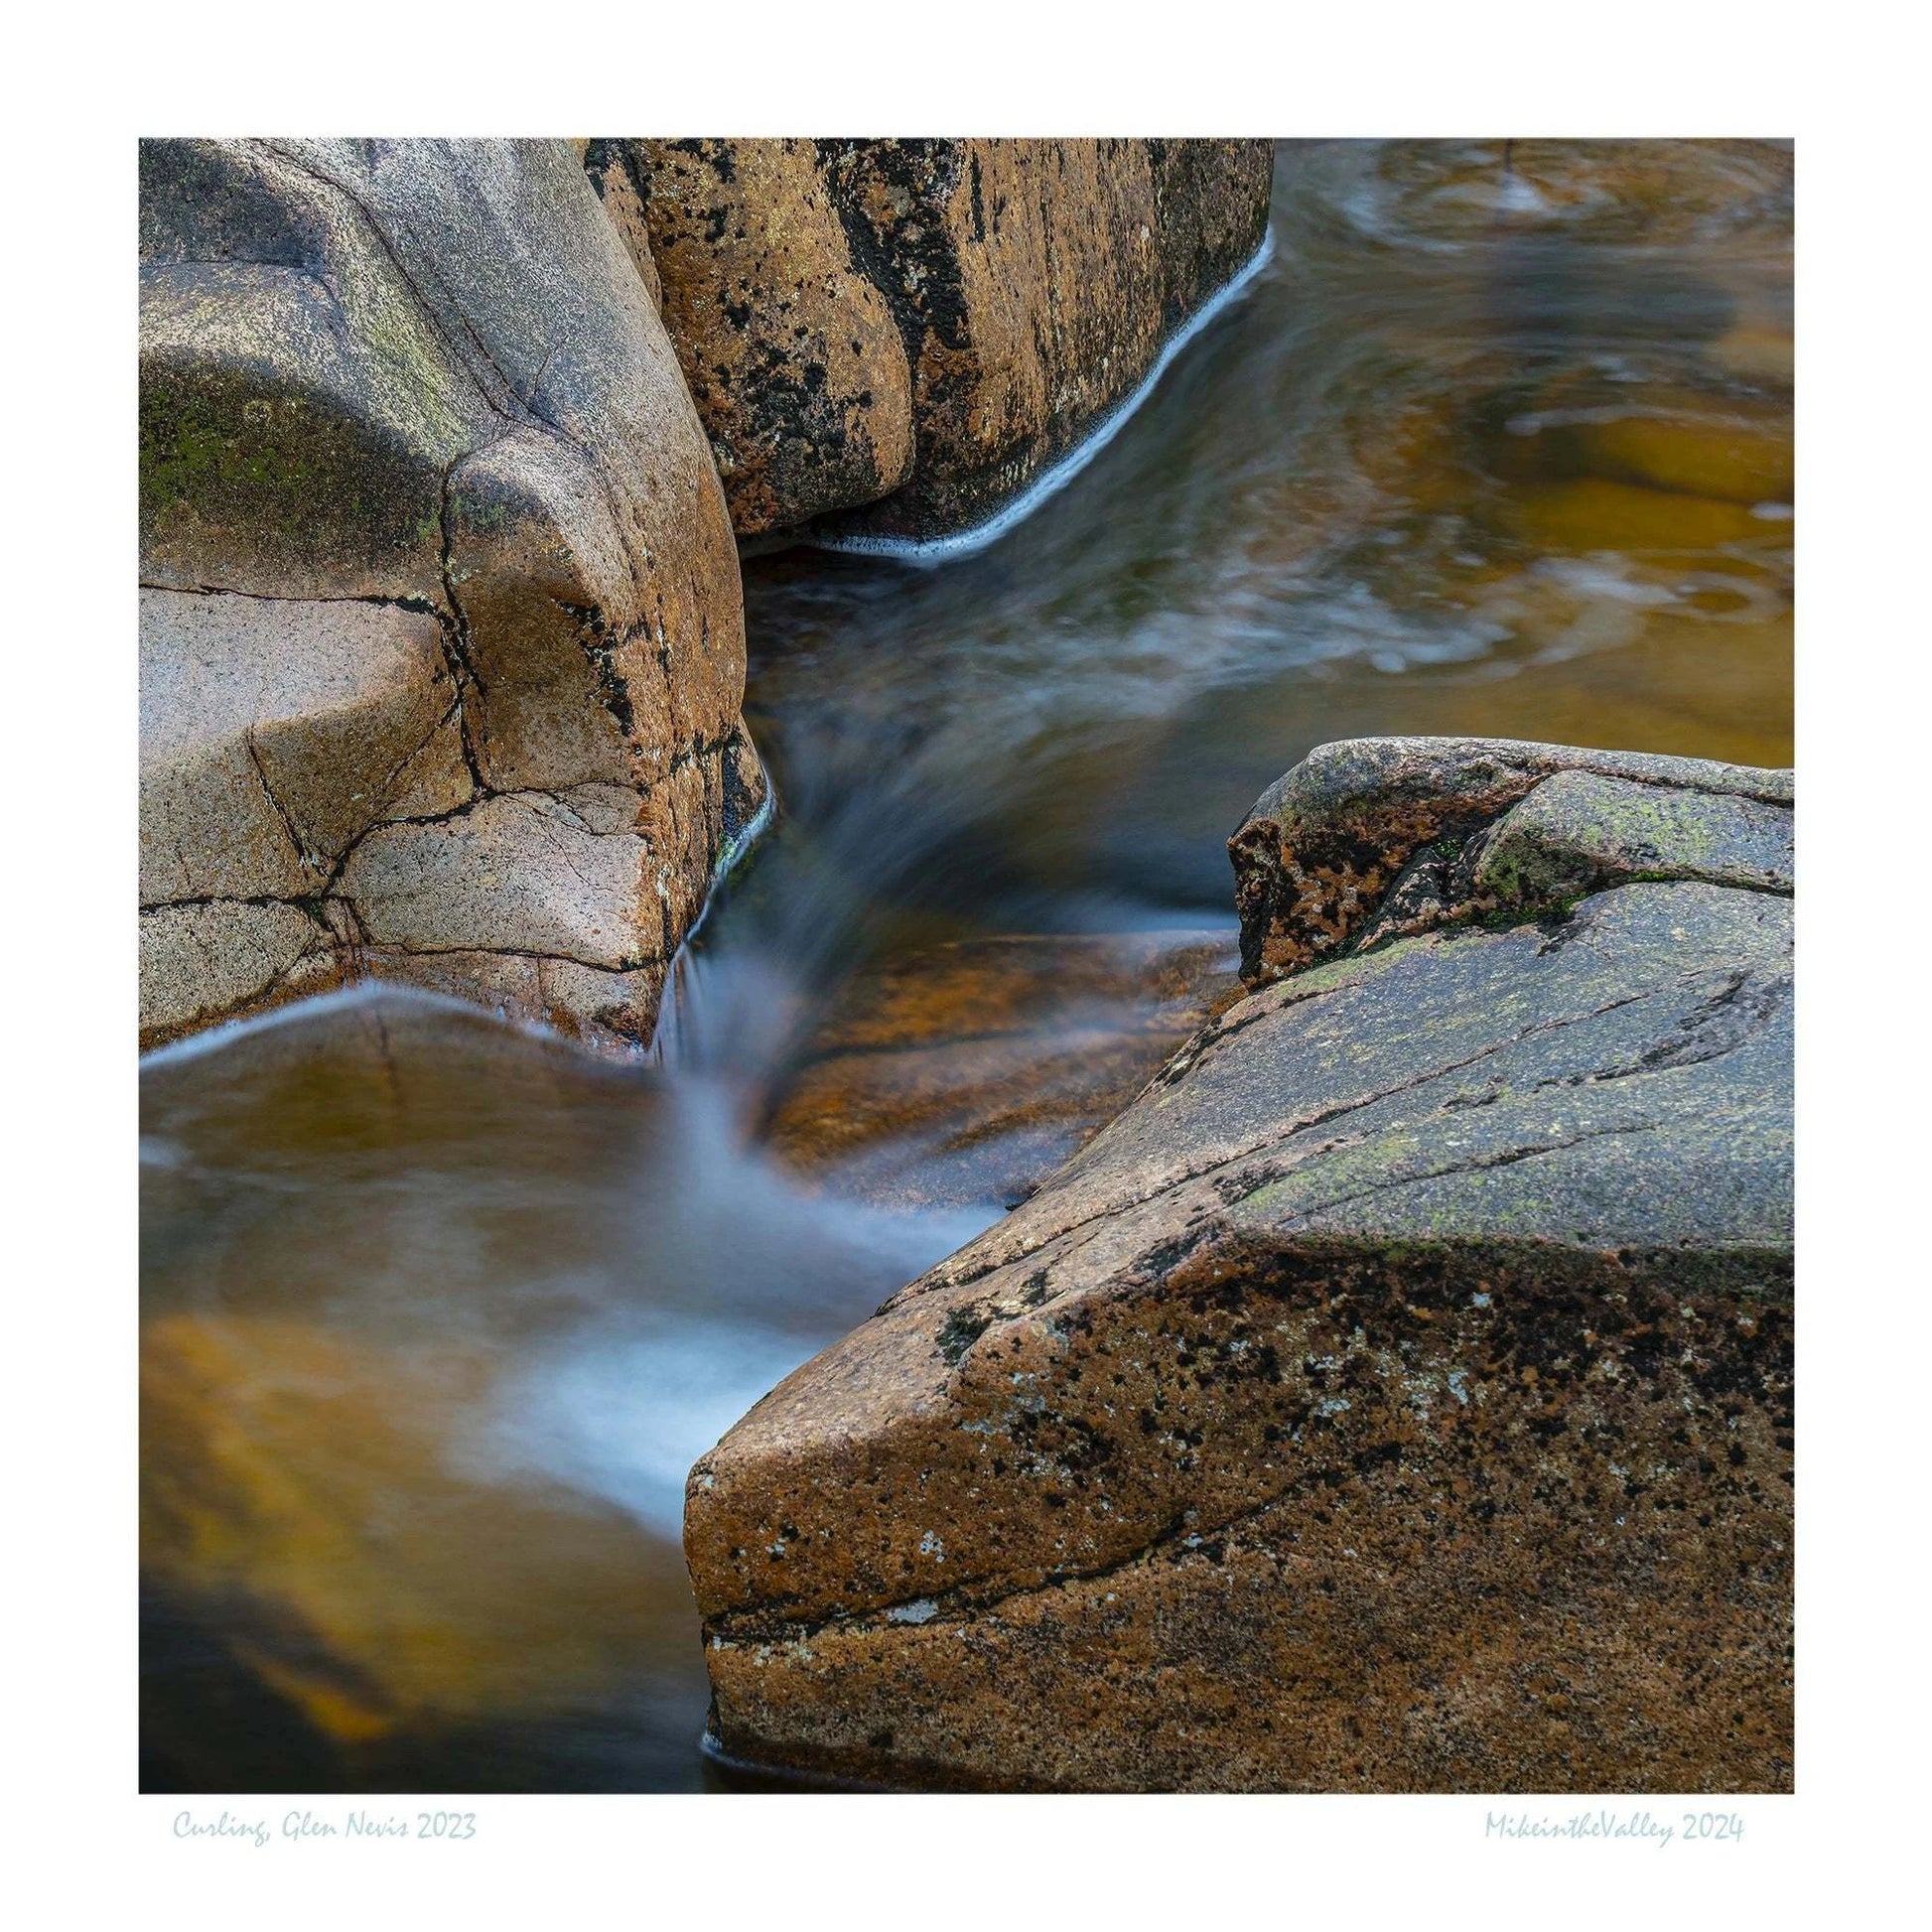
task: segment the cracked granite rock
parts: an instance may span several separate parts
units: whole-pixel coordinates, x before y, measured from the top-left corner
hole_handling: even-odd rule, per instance
[[[586,165],[633,253],[662,280],[661,311],[714,449],[740,535],[788,530],[816,521],[820,534],[931,538],[980,523],[1096,427],[1140,383],[1172,336],[1257,253],[1266,231],[1273,158],[1270,142],[1216,140],[631,140],[591,142]]]
[[[1262,801],[1302,854],[1345,854],[1374,827],[1387,876],[1349,905],[1361,949],[1277,974],[1202,1030],[1133,1104],[1026,1203],[770,1393],[692,1471],[685,1528],[715,1697],[709,1748],[725,1759],[863,1783],[1095,1789],[1782,1791],[1791,1787],[1791,923],[1788,774],[1491,743],[1374,741],[1320,749]],[[1381,901],[1414,862],[1387,829],[1392,796],[1442,868],[1432,911],[1417,897],[1404,931],[1371,937]]]
[[[713,873],[761,804],[765,783],[739,717],[745,671],[741,595],[730,520],[704,436],[647,289],[566,141],[145,141],[141,150],[142,1044],[320,987],[370,973],[437,986],[620,1048],[647,1036],[668,959],[696,916]]]

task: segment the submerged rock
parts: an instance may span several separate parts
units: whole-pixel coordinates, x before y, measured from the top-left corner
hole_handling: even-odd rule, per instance
[[[1268,141],[1026,140],[611,140],[592,142],[586,163],[631,247],[661,278],[663,316],[717,456],[740,535],[793,529],[819,518],[820,532],[927,539],[981,523],[1095,428],[1147,375],[1165,344],[1257,253],[1266,231],[1273,160]]]
[[[1487,741],[1405,740],[1325,747],[1267,793],[1236,842],[1262,984],[1197,1035],[1129,1108],[1021,1207],[773,1391],[692,1472],[685,1527],[715,1695],[711,1749],[725,1758],[870,1782],[1118,1789],[1788,1789],[1791,1781],[1791,935],[1788,774]],[[1390,904],[1427,843],[1435,882]]]
[[[857,975],[802,1045],[766,1123],[765,1141],[788,1165],[839,1193],[900,1208],[1011,1203],[1030,1192],[1123,1106],[1237,985],[1231,932],[1160,930],[1122,935],[1017,934],[979,937],[890,959]]]
[[[146,1044],[330,981],[368,973],[429,983],[615,1042],[647,1035],[668,958],[696,916],[715,865],[763,797],[763,779],[738,717],[745,673],[741,595],[729,517],[704,437],[649,295],[568,142],[304,141],[148,141],[142,149],[141,508],[143,600],[142,1037]]]
[[[476,1412],[502,1366],[486,1344],[441,1337],[432,1345],[350,1337],[298,1314],[180,1311],[149,1318],[141,1327],[141,1545],[144,1587],[195,1626],[229,1630],[230,1671],[293,1708],[316,1735],[347,1753],[480,1722],[502,1727],[554,1708],[608,1703],[638,1670],[637,1603],[671,1606],[681,1592],[674,1549],[611,1505],[578,1493],[564,1509],[540,1489],[491,1475]]]

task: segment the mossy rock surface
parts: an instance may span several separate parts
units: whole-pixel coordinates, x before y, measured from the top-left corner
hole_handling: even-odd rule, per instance
[[[144,1042],[345,979],[417,979],[630,1051],[649,1035],[664,971],[763,781],[740,721],[745,649],[736,546],[709,448],[649,293],[567,141],[308,140],[144,142],[141,155]],[[588,797],[597,826],[567,811],[564,843],[504,835]],[[571,859],[585,843],[599,863],[581,878]]]
[[[1242,975],[1256,987],[1331,956],[1455,919],[1562,904],[1600,885],[1643,878],[1697,880],[1789,893],[1792,889],[1792,772],[1690,759],[1503,739],[1385,737],[1320,746],[1264,791],[1228,843],[1242,931]]]

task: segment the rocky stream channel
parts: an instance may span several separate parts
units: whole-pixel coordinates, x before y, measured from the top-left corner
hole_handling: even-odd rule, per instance
[[[1207,1614],[1185,1565],[1217,1561],[1218,1616],[1284,1681],[1319,1788],[1624,1782],[1789,1784],[1789,1728],[1758,1659],[1781,1648],[1774,1427],[1759,1346],[1788,1288],[1788,909],[1792,724],[1791,153],[1771,143],[1285,143],[1275,151],[1267,248],[1137,397],[1118,382],[1079,435],[1041,430],[1037,469],[1085,461],[988,542],[917,550],[983,513],[902,483],[960,375],[939,308],[902,395],[873,381],[869,333],[827,363],[862,405],[741,424],[735,458],[694,381],[742,546],[745,701],[689,717],[691,816],[728,866],[657,952],[512,985],[508,940],[477,990],[438,980],[379,895],[408,842],[567,796],[503,710],[523,659],[448,670],[475,707],[408,808],[283,887],[172,889],[147,916],[188,924],[220,898],[301,927],[286,992],[211,1027],[205,966],[170,966],[142,1074],[142,1781],[147,1790],[681,1790],[756,1782],[755,1758],[870,1782],[1250,1784],[1280,1780],[1272,1733],[1200,1690],[1217,1742],[1147,1728],[1131,1750],[1085,1715],[1130,1673],[1191,1668],[1117,1632],[1095,1585],[1056,1617],[1107,1664],[1063,1682],[1030,1644],[1070,1519],[1164,1630]],[[1047,1374],[1030,1309],[1112,1294],[1107,1255],[1067,1250],[1067,1230],[1190,1181],[1135,1122],[1174,1098],[1222,1168],[1262,1145],[1253,1094],[1322,1121],[1352,1090],[1335,1066],[1372,1039],[1380,1094],[1584,1015],[1593,1060],[1509,1044],[1510,1089],[1430,1088],[1431,1132],[1552,1137],[1590,1161],[1525,1202],[1521,1149],[1499,1139],[1483,1196],[1415,1195],[1405,1240],[1481,1211],[1506,1248],[1400,1290],[1415,1335],[1366,1340],[1324,1302],[1297,1345],[1360,1422],[1375,1348],[1437,1378],[1434,1412],[1456,1416],[1464,1372],[1519,1382],[1534,1348],[1449,1329],[1523,1273],[1517,1240],[1597,1239],[1622,1273],[1566,1277],[1564,1310],[1624,1345],[1621,1388],[1728,1321],[1669,1403],[1743,1418],[1702,1461],[1747,1470],[1750,1504],[1688,1500],[1727,1578],[1762,1572],[1762,1597],[1725,1596],[1723,1654],[1682,1669],[1596,1640],[1600,1564],[1545,1624],[1434,1626],[1364,1689],[1295,1664],[1310,1634],[1240,1624],[1242,1590],[1292,1572],[1351,1654],[1370,1655],[1394,1611],[1350,1602],[1348,1576],[1449,1536],[1408,1491],[1369,1495],[1377,1543],[1271,1528],[1235,1492],[1279,1444],[1262,1409],[1175,1417],[1187,1481],[1140,1470],[1035,1515],[991,1503],[919,1429],[972,1392],[1005,1323],[1027,1374]],[[1517,768],[1494,750],[1440,754],[1388,822],[1333,833],[1318,759],[1289,802],[1269,788],[1319,746],[1395,737],[1617,749]],[[1364,1153],[1322,1148],[1200,1196],[1246,1242],[1275,1243],[1290,1214],[1346,1248]],[[1538,1703],[1676,1700],[1644,1744],[1571,1715],[1563,1743],[1441,1686],[1474,1655]],[[933,1380],[884,1422],[852,1396],[824,1449],[809,1375],[703,1465],[685,1554],[687,1473],[777,1383],[834,1343],[870,1389]],[[1563,1112],[1607,1067],[1683,1078],[1643,1119],[1652,1168],[1615,1118]],[[592,791],[646,787],[644,704],[561,810],[600,852]],[[396,606],[321,571],[302,610],[341,596],[444,648],[432,528],[424,584]],[[816,435],[840,488],[779,543],[770,505],[800,485],[771,454]],[[767,1552],[812,1541],[828,1494],[861,1517],[845,1551],[772,1592]],[[704,235],[648,220],[666,323],[710,312],[680,279]],[[1600,1377],[1576,1402],[1661,1466],[1677,1452],[1657,1410],[1622,1412]],[[168,538],[167,636],[202,636],[207,566]],[[1567,1549],[1590,1481],[1552,1502],[1544,1475],[1492,1494]],[[624,142],[585,154],[614,225],[645,223]],[[444,471],[443,574],[467,633],[494,620],[450,572],[451,476],[514,447],[519,428]],[[1731,1124],[1700,1220],[1671,1199],[1669,1168],[1703,1160],[1715,1115]],[[1023,1679],[1071,1742],[1057,1759],[1000,1709],[1000,1682]],[[698,593],[691,573],[608,632],[607,667]],[[866,1517],[904,1459],[929,1522]],[[1355,898],[1316,904],[1307,852],[1325,837]],[[1227,276],[1149,297],[1165,340]],[[1459,1575],[1484,1604],[1529,1586],[1479,1551]],[[1511,1451],[1479,1443],[1444,1483],[1484,1486]],[[1571,1685],[1535,1680],[1539,1650],[1596,1660]],[[1694,1613],[1658,1582],[1656,1629],[1688,1632]],[[1682,1255],[1708,1236],[1727,1255],[1687,1284]],[[759,363],[756,342],[715,365],[723,389]],[[729,1735],[701,1752],[715,1679]],[[903,310],[864,314],[895,355]],[[1398,921],[1361,952],[1357,909]],[[1213,1346],[1258,1359],[1236,1316]],[[1248,822],[1240,905],[1227,841]],[[1406,1717],[1351,1728],[1359,1698]],[[948,1716],[904,1717],[937,1684]],[[732,568],[722,520],[703,568]]]

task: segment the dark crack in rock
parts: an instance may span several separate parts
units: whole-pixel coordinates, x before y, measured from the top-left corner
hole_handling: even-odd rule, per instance
[[[710,451],[650,297],[569,143],[546,141],[159,141],[141,148],[142,1039],[146,1045],[293,995],[371,974],[435,986],[625,1050],[647,1037],[668,962],[763,778],[740,722],[745,652],[736,549]],[[603,818],[589,846],[555,800],[595,795]]]

